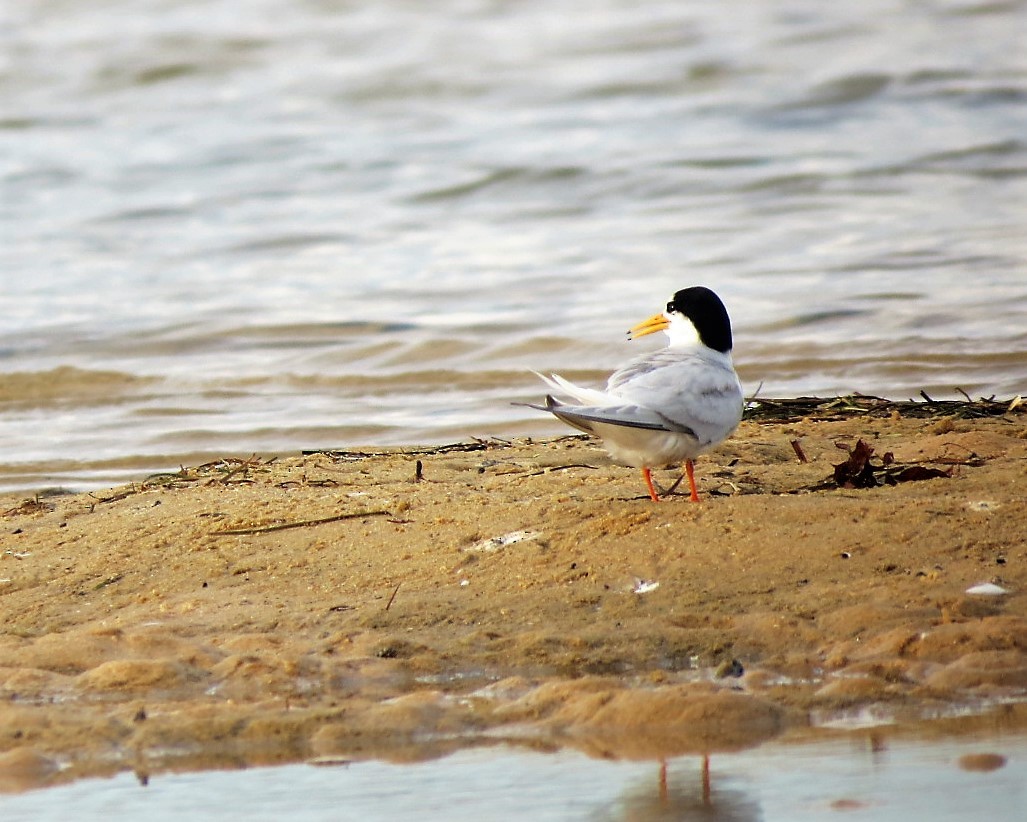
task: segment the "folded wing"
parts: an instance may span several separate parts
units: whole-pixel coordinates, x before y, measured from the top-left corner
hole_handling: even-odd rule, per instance
[[[694,438],[696,433],[689,427],[676,422],[650,409],[635,405],[580,406],[561,403],[550,395],[546,395],[546,406],[539,408],[550,412],[567,423],[582,430],[592,433],[596,423],[623,427],[686,434]]]

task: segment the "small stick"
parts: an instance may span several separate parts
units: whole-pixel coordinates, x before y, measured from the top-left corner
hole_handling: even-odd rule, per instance
[[[215,477],[208,481],[207,485],[212,485],[216,483],[227,485],[232,478],[241,472],[245,472],[249,468],[254,466],[255,455],[249,460],[240,460],[237,464],[221,477]],[[181,471],[185,472],[184,467]]]
[[[418,459],[415,463],[415,469],[414,482],[418,482],[422,481],[423,477],[423,465],[422,461]]]
[[[265,526],[258,526],[230,529],[212,532],[213,535],[221,536],[226,535],[245,535],[263,533],[301,527],[314,526],[336,522],[348,519],[384,515],[392,513],[384,510],[369,511],[348,513],[325,518],[274,524]]]
[[[804,452],[798,439],[792,439],[790,443],[800,463],[807,463],[808,460]]]
[[[385,607],[385,611],[388,611],[393,603],[397,595],[401,585],[401,583],[394,588],[391,596],[388,601],[387,605]]]
[[[553,466],[528,474],[529,477],[539,476],[558,471],[579,468],[593,470],[598,470],[598,467],[585,464],[567,464],[565,465]]]

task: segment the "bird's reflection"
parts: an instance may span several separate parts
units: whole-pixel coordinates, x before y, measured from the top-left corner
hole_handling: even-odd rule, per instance
[[[698,761],[691,757],[683,757],[670,765],[666,762],[660,762],[657,779],[641,782],[630,789],[611,806],[597,810],[591,817],[596,820],[616,820],[626,822],[664,822],[668,820],[702,820],[721,822],[750,822],[764,818],[762,810],[757,800],[736,789],[714,787],[711,775],[710,757],[706,755]]]
[[[765,701],[729,691],[670,686],[644,691],[620,691],[599,696],[586,720],[578,722],[566,742],[593,757],[614,760],[652,761],[657,781],[630,790],[619,802],[599,812],[598,819],[650,820],[683,819],[746,820],[762,818],[758,802],[737,791],[717,788],[711,774],[710,755],[752,748],[782,732],[785,724],[780,710]],[[700,767],[683,771],[676,763],[698,763]],[[674,758],[674,774],[667,765]]]

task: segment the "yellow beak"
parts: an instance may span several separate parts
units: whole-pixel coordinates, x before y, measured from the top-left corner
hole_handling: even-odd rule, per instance
[[[628,332],[629,338],[634,339],[666,329],[671,324],[664,314],[660,313],[654,315],[642,322],[632,327]]]

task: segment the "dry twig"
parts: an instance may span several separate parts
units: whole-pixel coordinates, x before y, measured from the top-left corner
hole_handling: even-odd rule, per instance
[[[392,513],[385,510],[376,510],[347,513],[324,518],[278,523],[262,526],[256,526],[228,529],[212,532],[214,536],[245,535],[264,533],[302,527],[316,526],[350,519],[386,515]]]

